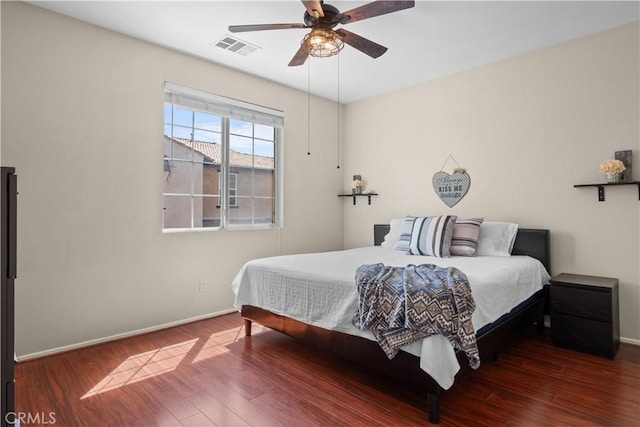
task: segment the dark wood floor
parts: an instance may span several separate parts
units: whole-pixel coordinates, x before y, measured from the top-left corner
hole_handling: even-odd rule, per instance
[[[254,325],[254,336],[244,339],[240,315],[233,314],[18,364],[16,369],[17,409],[51,423],[50,412],[59,426],[133,426],[290,425],[295,426],[426,425],[426,398],[420,391],[373,377],[355,368],[317,353],[281,334]],[[640,348],[623,344],[615,361],[554,347],[546,336],[533,329],[512,344],[495,363],[487,362],[443,395],[441,406],[441,426],[640,426]]]

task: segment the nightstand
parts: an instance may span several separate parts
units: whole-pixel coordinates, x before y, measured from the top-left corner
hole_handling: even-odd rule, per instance
[[[576,350],[614,359],[620,343],[619,321],[618,279],[614,278],[591,276],[563,273],[550,279],[551,334],[554,344]]]

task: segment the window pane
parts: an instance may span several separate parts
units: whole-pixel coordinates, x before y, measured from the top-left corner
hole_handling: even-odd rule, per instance
[[[256,199],[245,197],[238,197],[238,208],[230,210],[230,216],[229,214],[230,223],[236,225],[243,225],[254,224],[267,225],[273,223],[275,220],[275,205],[273,199]]]
[[[237,153],[248,154],[253,154],[253,139],[249,137],[238,136],[236,135],[230,135],[230,150]],[[234,159],[232,158],[229,160],[232,162],[232,166],[244,166],[251,165],[251,161],[244,157],[236,157],[234,165]]]
[[[222,161],[221,143],[215,143],[199,141],[194,141],[193,144],[188,144],[194,148],[194,161],[201,161],[208,165],[215,165],[219,167]]]
[[[269,141],[275,141],[275,129],[273,126],[269,126],[260,124],[254,124],[254,134],[255,138],[257,138]]]
[[[185,139],[173,138],[172,140],[169,136],[165,136],[164,141],[164,157],[170,160],[175,159],[190,160],[194,157],[193,151],[191,147],[190,136]],[[195,156],[197,158],[199,156]]]
[[[193,113],[192,111],[174,106],[172,110],[170,103],[169,108],[165,108],[165,123],[171,123],[175,126],[178,125],[186,127],[193,127]]]
[[[273,158],[275,157],[275,147],[274,142],[261,140],[255,140],[254,145],[255,155]]]
[[[199,193],[194,191],[194,193],[199,194],[219,196],[219,165],[213,165],[205,164],[202,168],[202,174],[200,177],[202,181],[199,186],[202,191]]]
[[[237,207],[229,210],[229,222],[232,224],[251,224],[253,219],[253,199],[250,197],[237,197]]]
[[[222,118],[214,115],[200,112],[194,112],[194,127],[198,129],[213,131],[220,133],[222,128]]]
[[[194,132],[194,139],[195,141],[220,144],[221,142],[221,134],[219,133],[196,129]]]
[[[241,167],[235,167],[231,170],[237,174],[237,183],[238,195],[246,197],[254,196],[273,197],[275,193],[275,188],[276,184],[275,180],[274,157],[268,157],[243,155],[246,162],[255,164],[255,167],[239,168]]]
[[[204,188],[204,164],[194,163],[192,165],[193,187],[193,194],[203,194]]]
[[[164,209],[163,228],[191,228],[191,196],[172,196],[164,195]]]
[[[177,139],[182,139],[190,141],[193,131],[192,127],[184,127],[175,125],[169,129],[166,135],[170,137],[172,136]]]
[[[169,127],[172,123],[172,114],[171,116],[172,105],[169,103],[165,103],[164,106],[164,121],[165,125],[169,125]]]
[[[275,205],[273,199],[254,199],[254,222],[257,224],[269,224],[275,222]]]
[[[253,136],[253,123],[241,120],[235,119],[230,119],[230,133],[234,135],[248,136],[251,137]]]
[[[220,218],[219,197],[196,197],[195,200],[201,204],[202,208],[201,223],[196,226],[203,227],[219,227],[221,223]]]
[[[193,206],[193,228],[203,228],[203,219],[204,207],[203,198],[200,196],[192,196]]]
[[[275,174],[273,169],[269,170],[261,169],[255,169],[253,176],[253,195],[263,197],[273,197],[275,192]]]
[[[190,162],[172,161],[167,160],[165,163],[165,174],[164,193],[174,193],[190,195],[192,190],[192,166]]]

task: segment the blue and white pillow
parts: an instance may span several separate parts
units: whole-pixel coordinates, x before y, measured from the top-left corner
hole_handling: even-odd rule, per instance
[[[395,249],[405,252],[409,252],[410,249],[411,237],[414,223],[416,218],[414,216],[405,218],[401,228],[400,237]]]
[[[438,257],[450,257],[450,247],[454,228],[457,216],[453,215],[444,215],[441,216],[406,218],[404,223],[400,240],[396,248],[405,251],[413,255],[422,255]]]

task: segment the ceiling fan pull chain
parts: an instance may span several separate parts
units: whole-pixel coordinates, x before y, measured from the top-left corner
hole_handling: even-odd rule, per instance
[[[340,99],[340,56],[338,56],[337,61],[337,93],[337,113],[338,111],[337,118],[337,169],[340,169],[340,147],[341,129],[340,124],[341,126],[340,113],[341,108]]]
[[[311,61],[308,61],[308,70],[307,99],[307,131],[308,135],[307,146],[307,155],[311,155],[310,147],[311,145],[311,132],[310,128],[311,124],[311,107],[310,84],[310,75]]]

